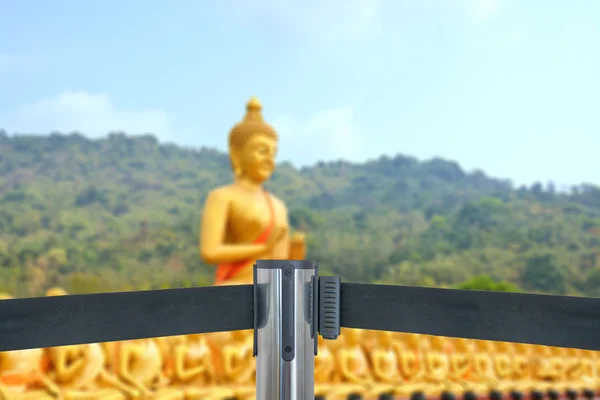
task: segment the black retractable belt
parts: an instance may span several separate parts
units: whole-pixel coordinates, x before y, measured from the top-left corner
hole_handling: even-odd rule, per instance
[[[0,351],[68,345],[188,334],[250,329],[253,325],[253,285],[226,286],[110,293],[15,299],[0,301]]]
[[[490,292],[366,284],[341,283],[339,277],[316,276],[311,280],[308,310],[312,310],[311,335],[315,340],[318,333],[325,339],[334,339],[340,334],[340,327],[417,333],[446,336],[539,344],[553,346],[600,350],[600,299],[559,296]],[[251,329],[259,322],[255,315],[255,285],[240,285],[196,288],[16,299],[0,301],[0,351],[188,334]],[[286,308],[290,307],[290,298],[286,298]]]
[[[461,290],[400,286],[343,283],[341,293],[341,327],[416,333],[453,337],[536,344],[594,350],[600,350],[600,299],[592,298],[466,290]]]

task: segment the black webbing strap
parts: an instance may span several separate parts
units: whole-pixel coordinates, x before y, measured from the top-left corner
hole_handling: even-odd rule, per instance
[[[89,343],[186,334],[251,329],[253,325],[253,285],[242,285],[128,292],[16,299],[0,301],[0,351]]]
[[[600,350],[600,299],[588,298],[441,289],[397,286],[341,283],[341,327],[419,333],[436,335],[517,342]],[[164,290],[18,299],[0,301],[0,351],[187,334],[252,329],[254,320],[253,285],[240,285]]]
[[[600,350],[600,299],[544,295],[444,289],[400,286],[343,283],[341,291],[341,327],[429,334],[434,335],[549,345],[550,346]]]

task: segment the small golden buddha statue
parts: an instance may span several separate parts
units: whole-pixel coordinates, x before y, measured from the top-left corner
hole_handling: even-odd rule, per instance
[[[264,121],[261,113],[262,107],[257,98],[251,98],[246,107],[247,111],[244,120],[234,126],[229,135],[229,153],[235,181],[229,185],[217,188],[209,193],[203,210],[201,227],[200,252],[202,259],[209,264],[217,265],[215,284],[249,284],[253,282],[253,265],[257,259],[305,259],[305,240],[303,235],[298,233],[290,238],[289,233],[288,211],[284,203],[275,196],[264,189],[263,185],[271,176],[275,169],[278,137],[275,129]]]
[[[574,385],[577,385],[582,373],[580,360],[579,358],[570,356],[570,354],[577,354],[577,349],[571,349],[556,347],[549,347],[551,355],[548,362],[550,370],[553,371],[554,375],[552,379],[552,388],[561,392],[571,389],[575,389]],[[570,349],[572,353],[568,353]]]
[[[370,354],[374,348],[378,347],[380,336],[380,331],[368,330],[362,330],[361,336],[362,334],[363,340],[362,347],[366,354]]]
[[[155,340],[148,338],[119,342],[112,342],[110,346],[105,347],[108,351],[112,351],[110,362],[114,370],[113,371],[115,375],[128,385],[138,390],[141,394],[142,398],[150,400],[184,400],[184,392],[176,388],[167,386],[169,382],[165,379],[164,372],[164,362],[158,345]]]
[[[532,346],[524,343],[514,343],[512,348],[513,352],[513,364],[512,369],[513,373],[512,380],[514,390],[530,393],[533,389],[538,390],[537,383],[533,376],[534,365],[534,361],[532,353]]]
[[[513,372],[514,365],[513,358],[514,350],[511,342],[490,342],[490,347],[493,349],[492,356],[494,367],[495,375],[498,381],[494,388],[503,393],[508,393],[514,390],[518,390],[514,383],[513,379],[514,371]]]
[[[0,352],[0,399],[21,400],[50,400],[60,395],[60,391],[58,387],[48,376],[48,371],[49,367],[47,357],[43,349],[27,349],[4,352]],[[6,293],[0,293],[0,301],[12,299],[14,297]]]
[[[124,400],[128,397],[134,397],[139,393],[123,383],[114,375],[108,372],[105,366],[105,353],[99,343],[53,347],[47,350],[53,369],[49,375],[59,384],[65,400]],[[62,296],[68,294],[63,288],[52,288],[46,292],[46,296]]]
[[[207,339],[207,343],[211,350],[213,367],[215,375],[215,382],[220,383],[226,382],[224,367],[224,362],[222,352],[225,346],[236,342],[235,338],[240,336],[240,334],[231,332],[218,332],[216,333],[204,334]],[[247,335],[254,335],[252,330],[247,331]]]
[[[253,350],[254,342],[253,331],[244,330],[240,331],[232,331],[233,338],[234,342],[225,345],[222,351],[224,374],[227,383],[229,383],[234,392],[234,397],[240,400],[249,400],[255,398],[256,388],[256,362],[253,356]]]
[[[494,370],[493,358],[494,350],[493,342],[484,340],[474,340],[473,368],[473,372],[472,374],[474,382],[484,385],[490,389],[497,389],[499,384],[497,377]]]
[[[562,353],[565,365],[564,368],[562,378],[557,386],[561,391],[572,390],[580,391],[587,388],[587,382],[584,378],[585,372],[583,352],[579,349],[571,348],[565,348],[561,350],[556,349],[558,354]]]
[[[395,336],[392,332],[384,331],[372,331],[376,340],[369,354],[370,361],[373,378],[378,383],[370,388],[371,394],[378,396],[385,393],[394,394],[398,394],[397,391],[402,391],[401,387],[404,381],[400,372],[400,366],[396,350],[402,345],[396,343]]]
[[[554,388],[554,385],[560,376],[559,372],[556,368],[556,359],[553,359],[553,353],[551,347],[540,345],[532,345],[533,367],[533,377],[536,382],[537,389],[543,391],[547,391]]]
[[[336,366],[336,361],[330,347],[329,341],[325,341],[319,334],[318,339],[318,354],[315,358],[314,369],[315,397],[321,396],[329,400],[330,393],[335,386],[334,377]]]
[[[427,374],[426,377],[431,383],[438,384],[445,390],[455,393],[459,393],[463,391],[462,385],[452,380],[450,372],[450,361],[448,344],[446,338],[438,336],[423,335],[422,341],[426,347],[424,351]],[[432,394],[438,395],[441,393],[433,393]]]
[[[590,351],[589,354],[591,354],[593,360],[594,370],[596,374],[595,379],[596,377],[596,381],[599,385],[593,389],[600,389],[600,351]]]
[[[165,380],[170,381],[174,379],[175,369],[175,362],[174,355],[176,347],[179,345],[186,342],[187,337],[183,335],[175,335],[177,336],[159,337],[153,338],[157,345],[160,351],[161,355],[163,359],[163,375]]]
[[[375,381],[371,373],[367,357],[362,347],[362,332],[357,329],[344,328],[341,333],[341,337],[344,337],[344,346],[337,350],[336,357],[340,381],[329,394],[331,400],[345,399],[351,394],[356,394],[361,395],[364,399],[368,397],[370,387],[375,386]]]
[[[590,350],[581,350],[580,360],[581,364],[582,373],[581,374],[581,389],[590,389],[595,390],[599,387],[598,380],[598,371],[596,370],[595,359],[595,352]]]
[[[420,392],[425,394],[442,392],[443,388],[442,384],[433,384],[426,380],[426,368],[422,351],[422,335],[405,333],[397,333],[398,341],[395,342],[394,348],[399,360],[399,370],[404,382],[394,393],[403,398],[409,398],[413,393]]]
[[[234,398],[234,392],[232,388],[217,385],[217,377],[214,368],[212,349],[209,346],[206,335],[198,334],[187,335],[186,339],[176,344],[174,348],[174,365],[173,384],[176,386],[181,386],[185,393],[185,400],[216,400]]]
[[[450,361],[450,365],[449,378],[454,382],[463,386],[464,390],[479,394],[486,394],[489,390],[489,386],[476,381],[473,375],[474,353],[474,343],[468,339],[460,338],[451,338],[452,349],[449,355]]]

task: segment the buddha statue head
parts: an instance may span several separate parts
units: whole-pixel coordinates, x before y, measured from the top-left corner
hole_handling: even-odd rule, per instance
[[[538,355],[545,356],[550,356],[552,355],[552,351],[551,347],[543,345],[539,345],[537,344],[535,345],[531,345],[533,352]]]
[[[377,338],[380,344],[385,347],[390,346],[394,341],[394,334],[393,332],[385,331],[381,331],[377,332]]]
[[[246,340],[253,336],[254,332],[250,330],[234,330],[236,331],[231,331],[231,335],[234,341],[239,342],[245,341]]]
[[[422,347],[425,337],[422,335],[417,334],[413,333],[404,333],[403,336],[404,341],[409,348],[416,349]]]
[[[577,358],[581,357],[583,353],[581,349],[573,348],[566,348],[565,350],[566,354],[570,357]]]
[[[205,334],[188,334],[186,338],[187,340],[188,341],[200,343],[205,342],[207,339],[207,335]]]
[[[446,345],[445,347],[446,342],[444,337],[438,336],[428,335],[429,337],[429,341],[431,348],[438,351],[441,351],[445,350]]]
[[[500,341],[496,342],[495,343],[496,349],[500,352],[508,352],[512,350],[513,346],[513,344],[509,342],[505,342]]]
[[[529,353],[532,349],[533,348],[529,345],[525,343],[516,342],[515,344],[514,342],[514,348],[517,353],[521,354],[525,354]]]
[[[580,353],[582,357],[586,358],[591,359],[595,358],[595,353],[598,353],[596,352],[591,350],[583,349],[582,349],[578,351]]]
[[[482,352],[489,353],[494,353],[496,349],[495,342],[490,340],[477,340],[476,342],[478,350]]]
[[[550,349],[551,353],[558,356],[566,356],[569,354],[568,349],[569,348],[551,346]]]
[[[469,339],[463,338],[453,338],[453,348],[460,352],[467,352],[472,350],[472,343]]]
[[[341,334],[345,335],[346,343],[350,346],[355,346],[361,344],[362,332],[361,330],[352,328],[348,328]]]
[[[229,151],[231,164],[235,178],[238,180],[248,180],[254,184],[261,184],[269,179],[274,171],[275,167],[275,158],[277,151],[278,136],[274,128],[265,122],[262,115],[262,106],[258,98],[252,97],[248,102],[246,106],[246,113],[243,120],[236,124],[231,130],[229,134]]]

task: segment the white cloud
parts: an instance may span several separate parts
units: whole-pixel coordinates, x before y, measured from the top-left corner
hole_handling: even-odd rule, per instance
[[[306,121],[302,121],[289,117],[278,117],[273,120],[273,125],[280,135],[281,160],[288,160],[293,159],[301,165],[309,164],[319,160],[330,159],[361,160],[361,146],[363,142],[363,136],[355,121],[354,109],[350,106],[344,106],[327,110],[319,113]]]
[[[8,132],[34,133],[47,133],[51,131],[71,132],[78,131],[86,135],[94,137],[103,136],[112,131],[124,131],[130,134],[153,133],[160,137],[168,140],[173,131],[165,112],[160,110],[120,110],[115,107],[108,95],[104,94],[92,94],[82,91],[76,92],[65,92],[57,96],[45,98],[38,101],[20,106],[11,113],[3,116],[0,120]]]

